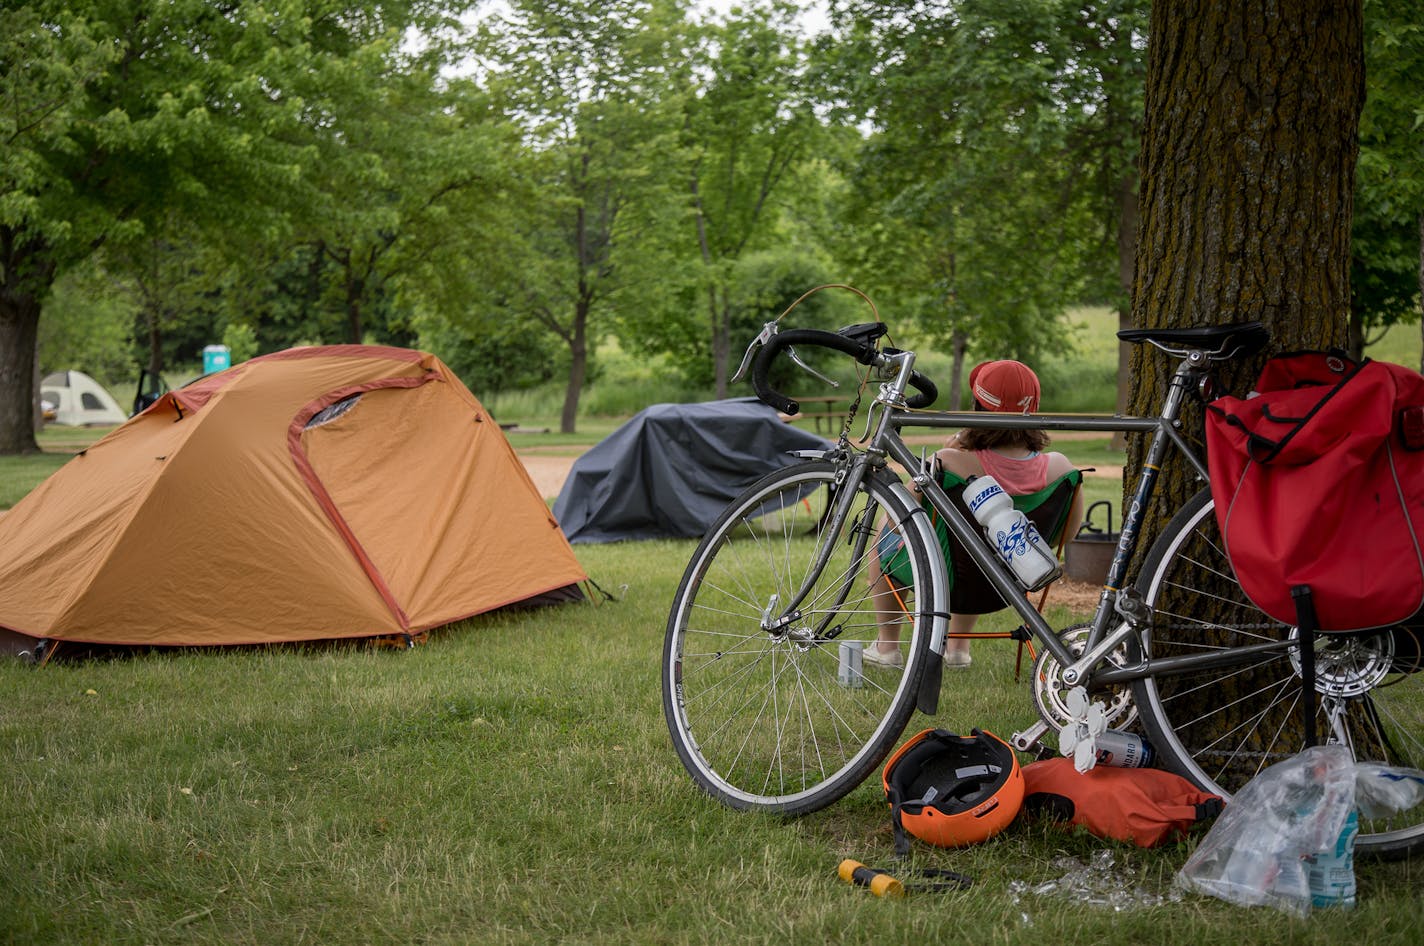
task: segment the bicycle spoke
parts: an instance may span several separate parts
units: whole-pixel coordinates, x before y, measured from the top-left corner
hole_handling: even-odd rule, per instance
[[[1204,492],[1183,507],[1150,551],[1138,586],[1152,613],[1142,640],[1150,660],[1225,655],[1239,648],[1280,641],[1282,652],[1192,670],[1178,662],[1171,672],[1133,682],[1139,716],[1164,763],[1209,790],[1229,796],[1268,766],[1291,756],[1305,746],[1302,683],[1291,628],[1268,618],[1244,597],[1222,548],[1210,496]],[[1315,642],[1318,734],[1349,748],[1356,757],[1417,768],[1424,760],[1424,675],[1419,672],[1418,638],[1414,631],[1319,636]],[[1424,844],[1424,808],[1362,823],[1357,845],[1363,850],[1403,852]]]
[[[733,805],[809,811],[839,797],[868,775],[889,750],[914,707],[915,688],[923,668],[927,643],[912,634],[904,670],[897,673],[866,668],[856,679],[839,679],[840,644],[876,640],[878,629],[867,564],[873,552],[870,510],[897,507],[891,521],[909,520],[910,499],[878,484],[858,490],[841,526],[825,508],[847,494],[833,495],[834,467],[814,461],[767,478],[737,502],[695,554],[670,618],[664,665],[664,708],[682,761],[701,784]],[[927,575],[927,528],[909,538],[915,549],[906,595]]]

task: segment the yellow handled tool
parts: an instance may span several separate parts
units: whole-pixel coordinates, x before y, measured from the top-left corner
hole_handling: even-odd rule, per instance
[[[838,872],[841,879],[850,884],[869,887],[875,896],[902,898],[905,894],[905,888],[901,881],[886,872],[871,868],[855,860],[845,859],[839,865]]]

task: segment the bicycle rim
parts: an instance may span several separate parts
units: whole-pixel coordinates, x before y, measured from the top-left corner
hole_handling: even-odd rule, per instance
[[[1229,796],[1266,767],[1290,757],[1305,746],[1299,656],[1292,648],[1186,674],[1145,678],[1135,683],[1135,699],[1151,740],[1169,766],[1207,790]],[[1275,621],[1251,604],[1235,579],[1221,541],[1210,493],[1205,489],[1184,506],[1149,552],[1138,586],[1152,612],[1151,626],[1142,639],[1152,659],[1216,651],[1293,638],[1296,629]],[[1317,671],[1317,733],[1320,740],[1349,745],[1357,760],[1424,769],[1424,688],[1418,632],[1399,628],[1377,633],[1319,635],[1315,644]],[[1362,820],[1357,849],[1382,856],[1401,856],[1424,844],[1424,805],[1391,817]]]
[[[801,814],[829,805],[860,784],[886,756],[911,715],[928,653],[930,593],[920,591],[931,579],[921,515],[904,490],[869,477],[856,494],[840,534],[829,536],[823,523],[836,494],[834,465],[812,461],[766,477],[733,502],[693,555],[670,613],[663,658],[664,712],[680,758],[699,786],[733,807]],[[885,519],[889,532],[903,539],[907,552],[897,593],[910,610],[901,624],[903,670],[884,669],[863,661],[859,675],[842,670],[842,646],[874,642],[878,631],[865,568]],[[829,547],[830,558],[788,624],[768,630],[763,623],[782,614],[812,571],[818,549]]]

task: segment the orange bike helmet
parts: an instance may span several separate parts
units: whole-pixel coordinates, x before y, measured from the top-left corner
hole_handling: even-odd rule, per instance
[[[895,828],[897,851],[906,852],[909,844],[905,832],[933,845],[955,848],[984,841],[1006,828],[1018,814],[1025,794],[1024,781],[1016,756],[1010,746],[993,734],[976,729],[966,738],[944,730],[926,730],[909,739],[890,759],[883,772],[883,784]]]

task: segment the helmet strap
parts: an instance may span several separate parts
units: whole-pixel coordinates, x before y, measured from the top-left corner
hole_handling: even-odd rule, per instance
[[[903,826],[901,814],[901,804],[897,797],[891,804],[891,816],[894,839],[894,855],[897,860],[903,860],[909,857],[911,850],[911,843],[908,835]]]

